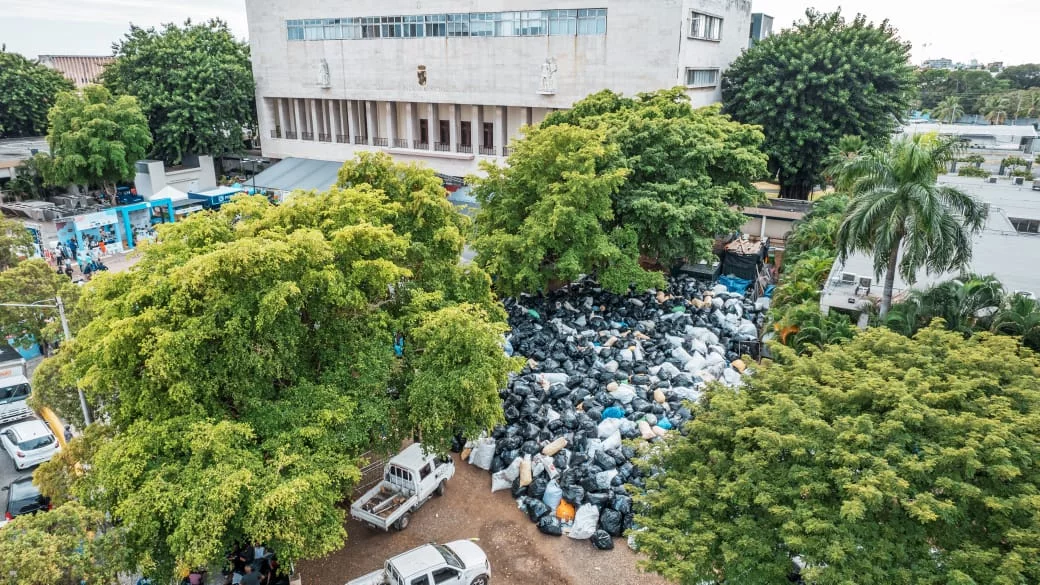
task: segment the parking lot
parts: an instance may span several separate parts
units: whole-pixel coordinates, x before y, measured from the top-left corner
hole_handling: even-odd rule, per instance
[[[5,487],[15,480],[31,476],[35,467],[20,471],[16,469],[13,462],[7,453],[0,448],[0,487]],[[7,499],[8,495],[6,491],[0,491],[0,512],[6,509]],[[0,426],[0,431],[4,430],[7,425]],[[30,419],[24,419],[20,421],[15,422],[22,422]]]

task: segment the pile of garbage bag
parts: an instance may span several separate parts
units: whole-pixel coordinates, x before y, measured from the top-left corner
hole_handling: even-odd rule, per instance
[[[620,295],[608,293],[586,279],[543,297],[522,297],[505,300],[511,330],[504,343],[505,352],[528,358],[527,364],[501,393],[506,423],[469,445],[469,462],[492,472],[492,491],[509,489],[520,507],[544,534],[591,540],[601,551],[613,548],[612,540],[633,526],[633,505],[629,490],[645,488],[642,471],[631,462],[636,452],[623,440],[658,442],[669,433],[682,431],[692,415],[684,402],[699,400],[704,386],[711,381],[739,387],[745,367],[740,354],[756,344],[767,304],[752,301],[722,285],[712,286],[689,277],[672,277],[666,290]]]

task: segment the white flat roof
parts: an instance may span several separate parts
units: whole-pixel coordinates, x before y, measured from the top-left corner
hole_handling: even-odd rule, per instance
[[[968,136],[1018,137],[1037,137],[1037,131],[1030,125],[989,125],[918,123],[903,126],[902,132],[909,135],[918,134],[937,133],[943,135]]]

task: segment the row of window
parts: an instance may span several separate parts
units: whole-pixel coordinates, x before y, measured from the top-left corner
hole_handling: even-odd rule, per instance
[[[719,69],[686,69],[686,73],[685,86],[692,88],[703,88],[714,87],[718,86],[720,73]]]
[[[713,41],[721,41],[723,19],[719,17],[703,13],[693,12],[691,14],[689,38]]]
[[[1023,233],[1040,233],[1040,220],[1019,218],[1008,218],[1016,230]]]
[[[606,33],[607,9],[576,9],[511,12],[457,13],[446,14],[291,20],[287,21],[287,37],[289,41],[312,40],[346,40],[392,38],[454,37],[485,36],[489,37],[601,35]]]

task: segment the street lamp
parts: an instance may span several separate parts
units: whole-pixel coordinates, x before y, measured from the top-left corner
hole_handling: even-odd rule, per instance
[[[59,295],[54,298],[54,304],[45,304],[50,302],[49,299],[32,303],[0,303],[0,307],[37,308],[57,308],[63,331],[63,335],[66,341],[71,341],[72,337],[66,316],[63,303]],[[83,391],[77,387],[77,391],[85,425],[89,425],[92,422]]]
[[[256,186],[255,182],[256,176],[258,169],[258,165],[262,163],[267,162],[266,159],[260,158],[243,158],[240,162],[247,162],[252,163],[253,169],[253,174],[251,178],[252,184],[251,191],[253,192],[250,194],[255,194],[256,190]]]

